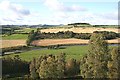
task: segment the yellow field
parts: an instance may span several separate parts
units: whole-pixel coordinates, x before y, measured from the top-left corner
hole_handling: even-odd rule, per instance
[[[56,28],[50,29],[52,28],[48,29],[42,29],[41,32],[45,32],[48,33],[48,32],[52,33],[56,33],[60,31],[73,31],[75,33],[93,33],[95,31],[110,31],[114,32],[119,33],[120,29],[114,28],[100,28],[90,27],[92,28],[88,27],[83,27],[85,28],[72,28],[68,29],[62,28]],[[119,31],[118,32],[118,30],[119,30]]]
[[[89,40],[76,39],[72,38],[70,39],[51,39],[37,40],[32,42],[32,44],[42,46],[54,45],[59,44],[88,44]],[[0,44],[1,45],[0,48],[11,47],[18,46],[22,46],[26,45],[26,40],[0,40],[1,43]],[[118,39],[108,40],[108,43],[120,43],[119,40],[120,42],[120,38]]]
[[[73,39],[49,39],[39,40],[33,41],[33,43],[31,44],[42,46],[54,45],[61,44],[88,44],[89,40],[76,39],[72,38]],[[120,43],[118,40],[120,40],[120,37],[119,39],[107,40],[109,44],[110,43]]]
[[[0,48],[11,47],[18,46],[22,46],[26,45],[26,40],[0,40],[1,43],[0,44],[1,45]]]

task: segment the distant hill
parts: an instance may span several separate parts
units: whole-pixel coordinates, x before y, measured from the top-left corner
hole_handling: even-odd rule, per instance
[[[70,23],[72,24],[67,24],[70,25],[92,25],[88,23]]]

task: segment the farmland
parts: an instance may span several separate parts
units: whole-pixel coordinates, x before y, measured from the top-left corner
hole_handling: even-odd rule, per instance
[[[25,34],[14,34],[7,36],[3,36],[2,39],[5,40],[16,40],[27,39],[27,36],[29,35]]]
[[[33,62],[38,65],[39,65],[37,69],[42,65],[41,61],[47,61],[48,66],[52,64],[58,66],[54,69],[58,69],[58,68],[60,64],[60,66],[62,65],[58,62],[60,61],[64,62],[64,66],[66,70],[68,69],[69,71],[69,65],[75,64],[72,69],[72,70],[76,69],[78,71],[77,74],[81,73],[80,72],[80,66],[81,66],[85,67],[81,64],[79,64],[79,62],[82,63],[83,58],[84,59],[88,60],[85,64],[93,59],[94,59],[92,54],[88,54],[91,52],[89,51],[94,51],[95,54],[97,54],[101,51],[98,50],[103,48],[102,47],[105,49],[101,52],[105,54],[105,55],[109,55],[107,53],[111,53],[111,51],[113,47],[117,47],[119,43],[120,36],[117,28],[96,28],[92,27],[86,28],[88,27],[76,28],[57,28],[54,27],[50,28],[45,28],[41,29],[35,28],[25,28],[14,30],[14,32],[12,32],[1,35],[2,39],[3,40],[0,40],[2,42],[0,48],[4,49],[3,50],[1,58],[3,59],[4,63],[4,74],[9,73],[10,73],[10,77],[13,72],[13,78],[18,76],[22,73],[26,74],[31,75],[31,73],[30,68],[31,70],[34,69],[30,66],[33,66],[34,68]],[[97,52],[93,49],[90,50],[89,48],[94,46],[97,47],[98,48]],[[105,42],[102,40],[105,40],[109,43],[108,48],[109,46],[109,50],[107,47],[104,46],[107,46]],[[90,39],[93,39],[94,43],[94,44],[91,43],[88,45]],[[15,74],[18,73],[18,68],[22,70],[19,70],[20,74],[18,75]],[[46,70],[43,65],[43,69],[40,70]],[[13,71],[11,73],[11,69],[12,67]],[[101,34],[100,32],[100,31],[104,31]],[[92,36],[96,37],[94,38],[90,37]],[[98,32],[94,32],[95,31],[99,31],[99,32]],[[89,45],[93,45],[93,46],[89,46]],[[9,71],[6,70],[9,69]],[[69,74],[68,71],[67,74]],[[103,34],[104,34],[104,36],[102,35]],[[27,43],[30,42],[29,44]],[[108,52],[106,53],[107,50]],[[61,54],[64,53],[66,54]],[[65,69],[60,69],[63,70]]]
[[[79,60],[83,55],[87,54],[88,51],[87,51],[89,47],[87,46],[89,45],[78,45],[74,46],[63,46],[59,49],[49,49],[45,48],[41,49],[41,48],[34,50],[32,50],[24,52],[17,54],[6,55],[3,57],[11,56],[9,57],[14,57],[15,55],[19,55],[22,60],[30,61],[34,58],[36,57],[37,58],[42,55],[49,55],[50,54],[57,55],[61,53],[66,53],[66,56],[67,60],[73,58]],[[114,46],[109,46],[109,48],[116,47]]]
[[[26,45],[26,43],[25,43],[28,37],[28,32],[29,34],[32,30],[36,31],[38,29],[36,28],[20,28],[22,29],[18,29],[14,31],[14,34],[8,35],[2,35],[2,43],[3,41],[2,45],[3,49],[5,47],[24,45]],[[93,27],[80,27],[76,28],[76,27],[71,28],[67,27],[64,28],[62,27],[63,28],[57,27],[52,28],[54,27],[51,28],[43,29],[41,27],[40,32],[43,32],[48,33],[48,32],[52,33],[56,33],[60,31],[72,31],[76,33],[93,33],[93,31],[112,31],[118,33],[119,29],[115,28],[109,28]],[[43,46],[53,45],[60,44],[88,44],[88,41],[90,40],[81,39],[77,39],[71,38],[69,39],[42,39],[33,41],[32,44],[34,45],[38,44],[36,45]],[[111,39],[113,40],[108,40],[108,43],[119,43],[118,40],[120,39]]]
[[[41,32],[45,32],[48,33],[48,32],[52,33],[56,33],[60,31],[73,31],[75,33],[93,33],[95,31],[110,31],[114,32],[119,33],[119,29],[115,28],[106,28],[98,27],[100,28],[92,27],[84,27],[80,28],[82,27],[76,28],[77,27],[73,28],[75,27],[71,28],[68,28],[70,29],[64,28],[54,28],[46,29],[42,29]]]
[[[2,46],[0,46],[0,48],[12,47],[17,46],[21,46],[26,45],[26,40],[2,40]],[[1,40],[0,39],[0,41],[1,41]]]
[[[61,44],[88,44],[89,40],[77,39],[71,38],[73,39],[49,39],[39,40],[33,41],[32,45],[33,43],[33,45],[44,46],[54,45]],[[119,39],[114,39],[110,40],[106,40],[108,41],[108,43],[114,44],[118,44],[119,43]]]
[[[36,50],[33,50],[25,52],[18,54],[12,54],[8,56],[12,56],[13,58],[14,55],[18,55],[24,60],[29,61],[33,59],[33,57],[39,57],[41,55],[47,54],[45,55],[50,54],[55,54],[56,55],[60,53],[64,53],[63,52],[67,54],[67,59],[73,58],[77,59],[81,59],[79,58],[84,55],[87,51],[85,50],[89,47],[85,46],[68,46],[70,47],[65,47],[62,49],[44,49],[40,50],[42,49],[38,50],[40,49]]]

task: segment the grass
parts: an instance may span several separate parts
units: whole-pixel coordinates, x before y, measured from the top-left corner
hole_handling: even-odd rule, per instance
[[[3,40],[15,40],[18,39],[16,40],[21,39],[27,39],[27,36],[29,35],[25,34],[13,34],[11,35],[2,37]]]
[[[87,53],[88,46],[69,46],[64,49],[49,49],[37,50],[33,50],[25,52],[18,54],[12,54],[8,56],[13,57],[16,55],[19,55],[23,61],[24,60],[29,61],[33,59],[33,57],[39,57],[40,55],[51,54],[57,55],[63,52],[66,53],[66,58],[68,59],[73,58],[79,60],[83,55]],[[4,56],[6,57],[9,55]]]
[[[11,56],[9,57],[14,57],[15,55],[19,55],[21,59],[26,61],[30,61],[35,57],[36,58],[42,55],[43,55],[47,54],[45,55],[50,54],[57,55],[63,52],[64,53],[66,53],[66,58],[67,60],[71,58],[73,58],[77,60],[78,60],[83,56],[86,54],[87,54],[89,46],[88,48],[87,44],[86,46],[70,46],[66,47],[63,49],[48,49],[36,50],[32,50],[17,54],[6,55],[3,57]],[[109,46],[109,48],[118,47],[116,46]]]

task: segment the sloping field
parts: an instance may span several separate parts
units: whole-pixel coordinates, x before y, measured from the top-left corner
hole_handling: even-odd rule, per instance
[[[0,40],[1,43],[0,44],[1,45],[0,48],[11,47],[17,46],[21,46],[26,45],[26,40]]]
[[[89,40],[76,39],[72,38],[73,39],[49,39],[39,40],[33,41],[33,43],[31,44],[42,46],[54,45],[61,44],[88,44]],[[120,38],[118,39],[108,40],[108,43],[116,43],[120,43],[120,42],[119,42]]]
[[[72,38],[73,39],[49,39],[39,40],[33,41],[32,45],[33,43],[33,45],[46,46],[51,45],[64,44],[88,44],[88,42],[89,40],[76,39]],[[21,46],[26,45],[26,40],[0,40],[0,48],[11,47],[17,46]],[[120,43],[120,38],[118,39],[108,40],[108,43]]]
[[[114,32],[119,33],[120,29],[114,28],[97,28],[93,27],[89,28],[91,27],[87,28],[89,27],[86,27],[82,28],[71,28],[69,29],[61,28],[47,29],[42,29],[41,32],[45,32],[48,33],[48,32],[52,33],[56,33],[60,31],[73,31],[75,33],[93,33],[95,31],[110,31]],[[119,31],[118,32],[118,30],[119,30]]]

